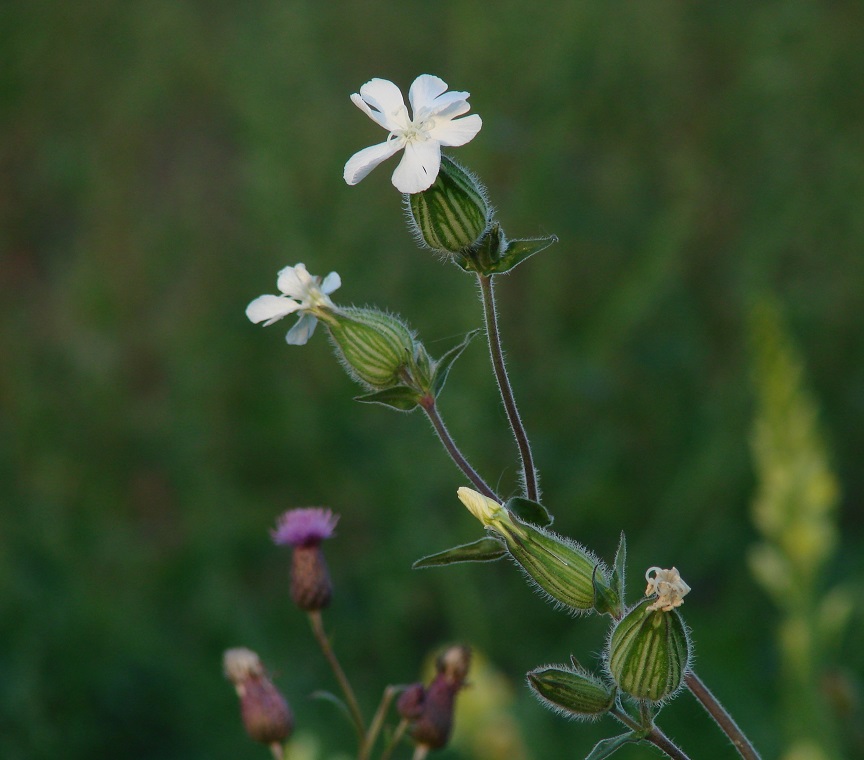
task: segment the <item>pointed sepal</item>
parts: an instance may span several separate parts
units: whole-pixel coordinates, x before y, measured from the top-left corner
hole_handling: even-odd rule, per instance
[[[437,398],[444,386],[450,370],[455,362],[475,337],[480,333],[480,329],[475,329],[466,334],[462,342],[448,351],[439,359],[435,363],[431,383],[431,389],[433,397]]]
[[[545,507],[539,503],[522,497],[513,497],[504,504],[504,507],[523,522],[531,524],[540,527],[546,527],[552,524],[553,518]]]
[[[417,560],[412,566],[413,569],[419,569],[466,562],[486,562],[498,560],[506,554],[506,550],[500,541],[490,537],[485,537],[476,541],[439,552]]]
[[[622,531],[607,586],[597,582],[596,575],[594,580],[595,596],[595,608],[602,614],[610,614],[613,618],[618,619],[623,615],[625,606],[624,591],[624,584],[626,556],[626,540]]]
[[[495,264],[488,273],[493,274],[502,274],[511,270],[528,258],[559,241],[557,236],[551,235],[546,237],[512,240],[507,242],[506,247]]]

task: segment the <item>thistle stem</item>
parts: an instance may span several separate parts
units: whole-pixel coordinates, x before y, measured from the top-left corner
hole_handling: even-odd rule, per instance
[[[395,747],[401,739],[408,727],[408,721],[403,718],[398,725],[386,748],[382,753],[380,760],[389,760]]]
[[[367,760],[375,743],[386,718],[386,714],[395,695],[400,691],[400,687],[391,686],[387,686],[384,691],[381,701],[365,736],[363,744],[358,755],[358,760]]]
[[[480,493],[487,497],[496,501],[500,501],[498,497],[468,462],[462,454],[446,427],[438,411],[434,397],[430,395],[420,400],[420,405],[426,414],[445,449],[459,469],[463,472]]]
[[[309,619],[316,639],[338,682],[346,700],[347,706],[359,738],[362,750],[366,733],[364,720],[352,688],[334,652],[324,629],[322,618],[319,610],[308,611]]]
[[[493,368],[505,410],[521,457],[524,489],[526,498],[533,501],[539,501],[539,492],[530,443],[519,414],[507,371],[499,333],[492,276],[478,274],[478,278],[484,310],[485,325]]]
[[[751,743],[744,734],[731,716],[708,688],[691,669],[685,676],[685,684],[694,696],[698,700],[728,738],[741,757],[747,760],[760,760],[760,756]]]

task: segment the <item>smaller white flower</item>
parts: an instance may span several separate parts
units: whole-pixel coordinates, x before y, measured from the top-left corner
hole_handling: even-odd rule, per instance
[[[649,568],[646,572],[645,577],[648,583],[645,593],[646,596],[657,595],[656,601],[647,607],[648,611],[660,610],[664,612],[668,612],[683,604],[683,597],[692,590],[683,580],[675,567],[667,570],[656,566]]]
[[[310,275],[302,262],[296,265],[286,267],[278,273],[277,286],[283,295],[263,295],[253,300],[246,308],[246,316],[255,324],[263,321],[265,327],[292,313],[299,312],[301,317],[288,332],[286,338],[287,343],[294,345],[303,345],[311,338],[317,323],[316,311],[336,308],[329,295],[341,286],[341,280],[337,272],[332,272],[324,278]]]
[[[424,74],[417,77],[411,85],[408,96],[412,111],[410,117],[401,92],[393,82],[378,78],[366,82],[357,93],[351,95],[352,102],[373,120],[389,132],[387,140],[355,153],[345,165],[344,178],[349,185],[356,185],[379,164],[400,150],[404,150],[404,154],[392,177],[393,184],[400,192],[412,194],[428,189],[436,179],[440,168],[441,146],[454,147],[466,144],[478,133],[482,125],[482,119],[476,114],[456,119],[470,109],[467,92],[447,92],[448,85],[436,76]]]

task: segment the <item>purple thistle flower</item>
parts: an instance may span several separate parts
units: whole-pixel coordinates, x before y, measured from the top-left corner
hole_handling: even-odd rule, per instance
[[[281,545],[287,544],[293,547],[300,547],[317,546],[324,540],[332,536],[340,515],[335,515],[330,509],[318,507],[290,509],[278,517],[276,529],[270,532],[274,543]]]

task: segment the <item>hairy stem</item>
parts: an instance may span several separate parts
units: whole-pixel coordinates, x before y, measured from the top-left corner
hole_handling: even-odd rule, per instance
[[[316,639],[338,682],[345,698],[353,722],[357,731],[362,750],[366,733],[364,720],[352,688],[334,652],[324,629],[320,611],[315,610],[307,612]]]
[[[519,414],[507,371],[499,333],[492,276],[477,274],[484,308],[485,324],[493,369],[507,416],[519,451],[522,464],[523,482],[526,498],[537,502],[539,498],[539,492],[530,443]]]
[[[642,739],[652,744],[674,760],[690,760],[687,754],[671,741],[660,728],[653,724],[648,732]],[[615,707],[610,712],[610,714],[633,731],[640,733],[646,729],[641,725],[623,710],[619,707]]]
[[[445,449],[459,469],[463,472],[480,493],[487,497],[496,501],[500,501],[498,497],[473,468],[464,457],[447,429],[438,411],[434,398],[430,395],[420,401],[420,405],[426,414]]]
[[[699,677],[691,669],[685,676],[685,684],[694,696],[711,716],[736,749],[741,757],[747,760],[760,760],[760,756],[751,743],[744,734],[731,716]]]

